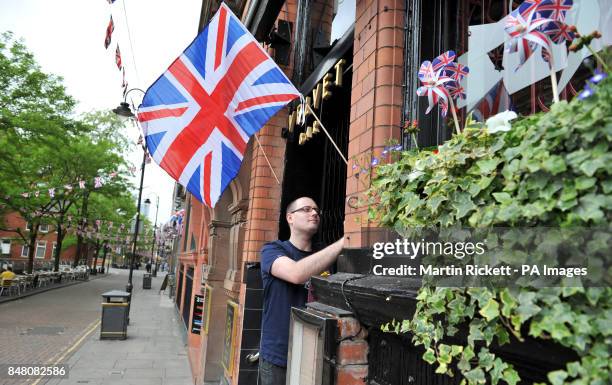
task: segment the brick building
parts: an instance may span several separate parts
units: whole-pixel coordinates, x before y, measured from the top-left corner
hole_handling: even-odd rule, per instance
[[[419,82],[416,75],[421,62],[449,49],[457,49],[459,56],[467,51],[469,25],[497,22],[505,16],[510,6],[508,2],[452,1],[347,0],[343,1],[307,0],[268,1],[264,0],[226,2],[305,96],[349,163],[344,162],[312,115],[302,127],[295,124],[296,103],[278,112],[258,134],[259,143],[251,139],[238,175],[213,209],[204,206],[179,187],[175,195],[185,211],[184,230],[178,244],[176,304],[184,323],[194,383],[256,384],[262,301],[262,287],[259,266],[259,250],[266,241],[288,238],[289,232],[283,213],[288,203],[300,196],[312,196],[323,211],[318,241],[329,243],[346,234],[351,238],[345,254],[369,248],[376,226],[368,221],[367,208],[355,203],[370,186],[369,179],[360,177],[353,164],[378,158],[390,141],[400,142],[406,149],[414,146],[409,137],[403,135],[401,128],[406,120],[419,119],[421,129],[418,135],[419,146],[432,146],[445,142],[452,134],[452,127],[436,113],[426,115],[427,102],[414,94]],[[390,320],[402,306],[410,306],[408,302],[388,303],[389,293],[378,289],[379,281],[367,279],[351,289],[364,297],[361,318],[342,298],[344,286],[351,278],[346,273],[355,270],[342,255],[334,274],[316,287],[327,299],[293,315],[294,322],[301,324],[302,334],[294,333],[290,342],[289,374],[313,373],[313,384],[366,384],[366,378],[381,384],[401,383],[392,376],[410,377],[383,358],[399,352],[416,355],[400,347],[403,342],[382,336],[378,330],[380,323]],[[535,82],[512,96],[516,109],[523,113],[537,112],[551,98],[545,82]],[[218,8],[217,1],[203,1],[199,28],[205,26]],[[413,363],[426,376],[434,375],[421,361]],[[502,64],[494,49],[491,56],[491,68]],[[562,96],[569,97],[575,90],[570,81]],[[323,352],[306,357],[303,352],[311,348]],[[403,301],[411,295],[407,288],[404,294]]]
[[[28,246],[14,231],[0,231],[0,238],[1,246],[0,261],[4,264],[11,265],[17,271],[25,270],[28,262]],[[36,248],[34,256],[34,269],[52,269],[53,265],[57,234],[52,225],[41,225],[39,229],[39,234],[36,243]],[[15,229],[20,228],[27,237],[29,227],[27,222],[17,213],[13,212],[6,215],[4,221],[7,229]],[[60,265],[72,265],[76,252],[76,246],[73,245],[61,251],[60,260]]]

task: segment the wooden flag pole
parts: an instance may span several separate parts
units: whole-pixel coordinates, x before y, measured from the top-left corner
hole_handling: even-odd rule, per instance
[[[559,100],[557,83],[557,79],[556,72],[554,68],[553,54],[550,50],[549,52],[550,76],[552,88],[553,97],[554,103],[557,103],[561,100]]]
[[[348,167],[348,162],[333,139],[332,138],[319,118],[307,102],[305,104],[308,109],[313,115],[316,120],[320,125],[324,132],[327,136],[337,151],[340,156]]]
[[[274,177],[279,185],[280,185],[280,182],[264,150],[263,147],[260,142],[256,133],[255,132],[254,136],[259,146],[259,147],[263,154],[265,158]]]
[[[449,96],[450,107],[452,114],[454,122],[455,127],[458,135],[461,134],[460,128],[459,126],[458,119],[456,114],[455,107],[452,96],[450,98]]]

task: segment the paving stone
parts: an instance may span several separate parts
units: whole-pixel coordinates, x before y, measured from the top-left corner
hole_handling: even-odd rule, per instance
[[[191,372],[183,339],[183,326],[172,301],[157,291],[138,289],[143,272],[134,270],[135,289],[131,306],[130,321],[127,340],[99,340],[99,327],[85,338],[80,337],[99,321],[101,312],[101,294],[112,289],[123,289],[127,280],[127,270],[111,269],[111,274],[83,283],[0,304],[0,339],[14,347],[10,353],[0,351],[0,362],[28,363],[53,362],[59,359],[70,366],[69,379],[47,379],[40,381],[38,385],[193,385]],[[153,287],[159,287],[163,279],[163,275],[153,279]],[[44,308],[44,317],[40,317],[40,308]]]

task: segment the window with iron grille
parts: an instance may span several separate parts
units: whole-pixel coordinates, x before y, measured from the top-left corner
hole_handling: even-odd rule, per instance
[[[452,116],[449,112],[445,119],[436,106],[429,114],[425,113],[429,103],[426,97],[418,97],[415,90],[421,85],[417,75],[421,63],[426,60],[431,60],[447,50],[454,50],[458,58],[466,52],[471,55],[469,44],[470,34],[469,27],[498,22],[519,6],[522,1],[459,0],[455,1],[433,0],[412,0],[406,2],[405,47],[405,74],[406,90],[403,112],[403,121],[418,120],[420,129],[417,140],[419,147],[435,146],[443,143],[451,137],[453,132]],[[548,111],[553,99],[550,79],[546,77],[509,95],[503,108],[495,106],[491,108],[491,115],[509,108],[521,115],[528,115],[543,111]],[[589,68],[592,64],[587,60],[578,69],[569,82],[560,92],[560,98],[568,100],[575,96],[591,72]],[[506,96],[503,80],[487,91],[480,101],[469,108],[461,108],[457,111],[460,122],[465,120],[467,114],[487,102],[485,96],[503,92]],[[514,71],[514,68],[503,68],[504,48],[503,43],[486,53],[496,71]],[[481,76],[485,85],[483,74],[472,70],[468,76],[472,81]],[[405,147],[414,147],[412,139],[406,134],[403,139]],[[592,6],[585,2],[575,2],[574,7]],[[533,55],[541,55],[540,49]],[[465,89],[469,95],[471,89]]]

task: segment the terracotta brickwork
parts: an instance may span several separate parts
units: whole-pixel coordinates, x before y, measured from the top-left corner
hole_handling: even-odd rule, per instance
[[[270,119],[266,125],[259,131],[258,136],[261,147],[254,141],[251,168],[251,174],[249,190],[249,208],[247,216],[247,227],[244,244],[243,261],[248,262],[259,261],[258,253],[264,243],[276,239],[278,234],[281,196],[284,170],[284,163],[286,142],[281,136],[282,127],[287,127],[287,109],[283,109]],[[278,20],[287,20],[295,24],[297,1],[288,0],[279,15]],[[292,71],[292,66],[280,67],[289,77]],[[264,151],[267,156],[280,184],[276,180],[264,155]],[[271,48],[270,53],[273,58],[275,54]],[[293,63],[293,56],[288,62]]]
[[[372,156],[379,157],[389,139],[399,140],[401,118],[403,71],[403,48],[404,2],[395,0],[358,0],[356,4],[356,19],[354,41],[353,72],[348,157],[353,158],[370,160]],[[366,244],[367,227],[372,225],[367,221],[367,207],[353,208],[346,206],[345,232],[350,238],[349,247],[359,247]],[[355,177],[353,168],[348,166],[347,185],[347,196],[359,196],[371,185],[366,175]]]
[[[356,319],[351,317],[338,318],[338,343],[336,346],[337,361],[336,365],[336,385],[367,385],[368,367],[367,362],[368,352],[367,333],[366,329],[362,327]]]

